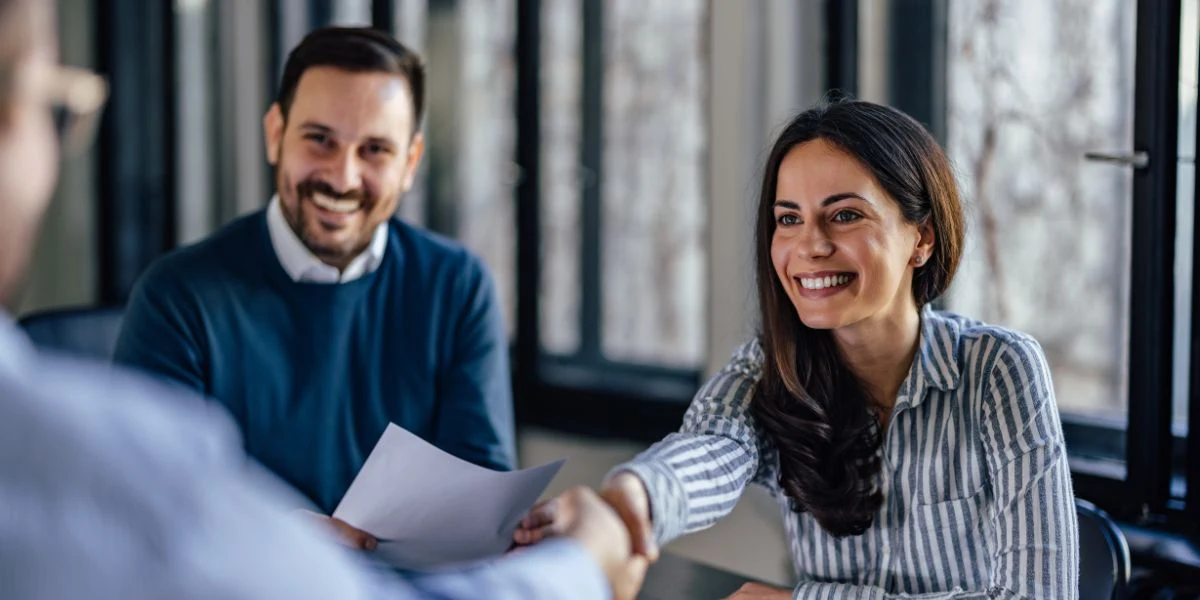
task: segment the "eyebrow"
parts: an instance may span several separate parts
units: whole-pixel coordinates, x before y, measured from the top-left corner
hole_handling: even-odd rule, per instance
[[[336,133],[331,127],[317,122],[307,121],[300,124],[299,128],[303,130],[315,130],[324,133],[332,134]],[[379,144],[394,148],[399,147],[399,145],[392,137],[373,135],[365,138],[365,142]]]
[[[332,128],[323,124],[311,121],[307,121],[300,124],[298,128],[305,129],[312,129],[319,130],[323,132],[333,132]]]
[[[821,203],[822,207],[827,206],[846,199],[858,199],[873,205],[871,201],[858,194],[851,192],[843,192],[826,197]],[[800,210],[800,206],[794,201],[783,199],[775,201],[774,206],[777,207],[795,210]]]
[[[383,136],[368,136],[364,142],[378,144],[393,149],[398,148],[399,144],[389,137]]]

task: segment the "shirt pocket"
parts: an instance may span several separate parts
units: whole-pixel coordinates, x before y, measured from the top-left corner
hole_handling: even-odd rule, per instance
[[[913,504],[907,531],[907,549],[922,567],[919,572],[909,575],[922,581],[916,588],[923,592],[945,592],[956,586],[974,586],[982,583],[986,577],[986,552],[991,534],[986,525],[986,492],[980,491],[971,496],[926,504]]]
[[[956,537],[963,535],[980,533],[982,529],[983,501],[985,495],[981,489],[968,496],[931,503],[919,503],[914,506],[914,526],[918,531],[932,534],[936,532],[956,534]]]

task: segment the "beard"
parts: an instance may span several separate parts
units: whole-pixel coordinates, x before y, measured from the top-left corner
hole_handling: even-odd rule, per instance
[[[369,244],[375,229],[370,222],[370,216],[379,206],[379,198],[365,187],[339,191],[327,182],[317,177],[310,177],[294,185],[285,175],[278,176],[277,185],[281,195],[281,204],[285,220],[299,239],[312,253],[323,261],[334,265],[348,260],[364,250]],[[348,225],[342,228],[323,222],[319,216],[314,198],[317,194],[340,201],[354,201],[360,204],[354,215],[359,219],[359,225]],[[290,194],[290,201],[284,201],[283,194]]]

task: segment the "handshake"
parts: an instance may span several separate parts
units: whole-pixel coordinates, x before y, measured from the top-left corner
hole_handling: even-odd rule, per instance
[[[633,600],[641,588],[648,566],[657,560],[659,552],[652,531],[648,494],[641,480],[631,473],[623,472],[611,478],[598,494],[587,487],[572,488],[555,498],[535,506],[521,522],[514,534],[514,543],[518,548],[533,545],[550,538],[570,538],[581,544],[603,570],[613,589],[613,597],[617,600]]]

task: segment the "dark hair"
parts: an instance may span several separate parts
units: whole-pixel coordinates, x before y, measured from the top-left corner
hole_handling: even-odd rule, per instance
[[[365,27],[324,27],[311,32],[288,54],[276,100],[286,121],[301,76],[310,68],[325,66],[356,72],[385,72],[402,76],[406,81],[412,96],[414,120],[414,132],[419,126],[424,112],[425,70],[420,56],[388,34],[376,29]]]
[[[802,323],[776,275],[770,254],[775,227],[774,206],[779,169],[786,155],[797,145],[821,138],[860,161],[898,205],[906,222],[932,225],[936,237],[931,257],[913,273],[912,292],[919,308],[939,296],[948,288],[959,263],[964,235],[962,206],[948,159],[933,137],[917,121],[897,110],[868,102],[844,100],[822,104],[795,117],[779,135],[765,165],[756,220],[757,281],[761,322],[760,339],[765,357],[764,372],[751,403],[752,414],[779,450],[779,482],[796,512],[810,512],[828,533],[837,537],[862,534],[870,525],[883,500],[877,482],[882,435],[869,392],[841,358],[829,331],[811,329]]]

